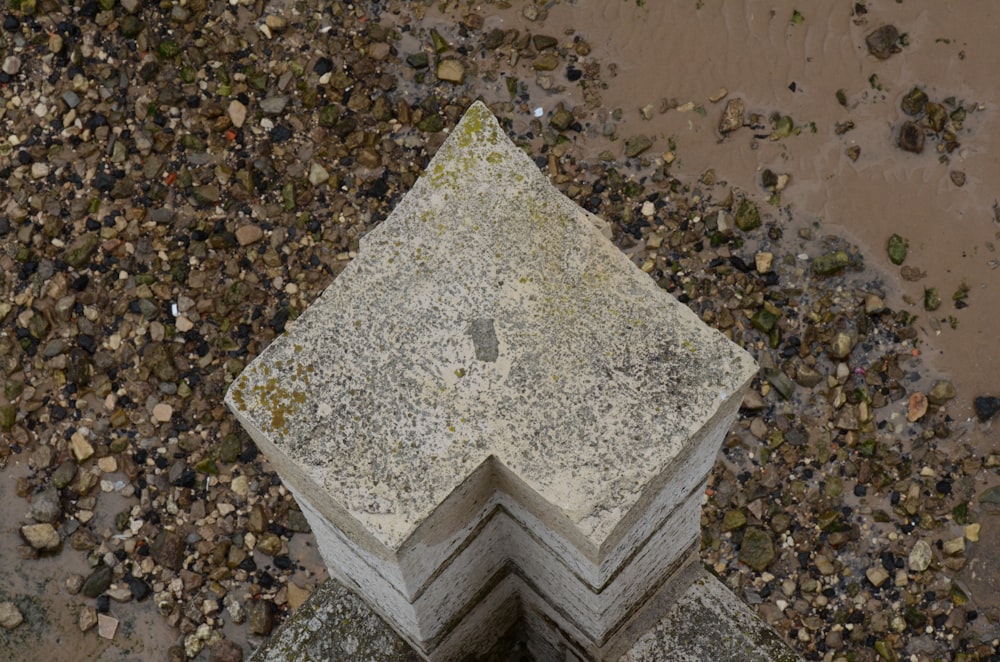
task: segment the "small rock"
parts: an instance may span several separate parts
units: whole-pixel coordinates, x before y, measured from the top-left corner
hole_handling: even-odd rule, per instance
[[[533,69],[537,71],[553,71],[559,66],[560,62],[559,58],[555,53],[547,52],[539,55],[532,63]]]
[[[95,451],[92,445],[77,431],[71,437],[70,443],[72,452],[78,463],[83,463],[93,455]]]
[[[52,523],[57,521],[63,512],[58,493],[55,488],[48,488],[37,494],[32,497],[31,510],[31,516],[36,522],[47,523]]]
[[[2,72],[11,76],[16,75],[20,69],[21,65],[21,61],[19,57],[11,55],[5,58],[2,65]]]
[[[441,60],[438,64],[436,72],[439,80],[459,84],[464,83],[465,71],[464,63],[456,59],[449,58]]]
[[[719,123],[718,129],[720,133],[727,134],[743,126],[744,121],[745,107],[743,100],[737,97],[729,100],[726,105]]]
[[[252,224],[240,226],[235,232],[236,238],[240,246],[246,246],[255,243],[263,238],[264,234],[262,229],[258,225]]]
[[[282,543],[280,537],[272,533],[266,533],[261,536],[256,545],[256,549],[267,555],[273,557],[281,553]]]
[[[243,649],[235,642],[228,639],[222,639],[212,644],[209,650],[209,662],[243,662]]]
[[[889,573],[885,569],[880,566],[876,567],[870,568],[866,571],[866,576],[873,586],[880,587],[886,582],[889,577]]]
[[[215,184],[206,184],[193,187],[192,198],[201,206],[212,206],[219,202],[221,198],[221,194],[219,186]]]
[[[884,25],[873,31],[866,36],[866,42],[869,52],[879,59],[887,59],[893,54],[901,50],[897,44],[900,35],[897,28],[892,25]]]
[[[20,533],[33,549],[43,552],[52,552],[58,550],[61,545],[61,538],[55,528],[50,523],[38,523],[40,524],[27,525],[20,527]]]
[[[845,153],[852,162],[856,162],[860,156],[861,152],[860,146],[854,145],[845,149]]]
[[[311,593],[308,589],[299,586],[293,582],[289,582],[287,585],[287,601],[288,606],[293,613],[308,599]]]
[[[48,164],[40,162],[31,164],[30,173],[32,179],[43,179],[49,175],[50,169]]]
[[[1000,398],[989,396],[979,396],[974,399],[974,409],[979,420],[984,423],[990,420],[1000,409]]]
[[[923,540],[918,540],[912,548],[908,557],[908,564],[910,569],[915,572],[923,572],[929,567],[932,559],[932,550],[929,544]]]
[[[288,96],[281,95],[279,96],[268,97],[260,102],[260,108],[265,114],[272,115],[277,115],[282,113],[285,109],[289,100]]]
[[[329,180],[330,176],[327,170],[321,165],[315,162],[311,162],[308,177],[309,182],[314,186],[317,186]]]
[[[88,598],[95,598],[105,592],[110,586],[112,579],[112,569],[108,566],[102,564],[93,570],[89,576],[85,579],[81,588],[81,593]]]
[[[8,630],[12,630],[19,626],[24,621],[23,616],[15,604],[9,601],[2,601],[0,604],[0,626]]]
[[[166,403],[161,403],[154,405],[152,412],[153,419],[159,422],[168,422],[172,418],[173,412],[173,407]]]
[[[928,399],[931,404],[937,405],[941,405],[952,399],[956,396],[956,389],[952,382],[948,380],[938,380],[932,387],[928,395]]]
[[[900,265],[904,262],[907,255],[907,250],[908,246],[906,240],[897,234],[892,234],[889,239],[887,246],[887,252],[892,263],[896,265]]]
[[[842,270],[850,264],[850,258],[845,251],[831,251],[814,259],[812,263],[812,270],[815,275],[832,275],[837,273]]]
[[[843,332],[838,332],[829,346],[828,352],[831,357],[839,360],[847,358],[851,353],[854,347],[854,340],[851,335]]]
[[[953,184],[958,187],[963,187],[966,182],[966,176],[965,172],[961,171],[952,171],[948,174]]]
[[[237,128],[241,128],[245,122],[247,115],[247,109],[245,105],[238,100],[233,99],[229,104],[228,109],[228,113],[231,123]]]
[[[96,251],[100,241],[98,235],[94,233],[85,233],[77,238],[66,251],[64,255],[64,261],[74,268],[79,269],[85,266]]]
[[[250,632],[256,635],[268,635],[273,628],[274,622],[274,604],[268,600],[250,600],[247,606],[248,623]]]
[[[965,539],[964,535],[955,538],[943,541],[941,550],[946,556],[955,556],[964,553],[965,549]]]
[[[739,554],[739,560],[758,572],[763,572],[775,558],[775,552],[773,540],[765,530],[758,527],[748,527],[745,531]]]
[[[873,294],[866,294],[864,302],[865,310],[866,314],[871,315],[877,314],[883,312],[885,309],[885,303],[883,299],[877,295]]]
[[[172,531],[162,530],[151,545],[151,553],[154,560],[159,564],[172,570],[179,570],[183,562],[185,549],[185,544],[183,538],[177,533]]]
[[[748,232],[760,226],[761,222],[759,209],[756,204],[748,199],[744,199],[740,201],[734,215],[734,223],[741,231]]]
[[[916,117],[922,114],[929,99],[926,93],[918,87],[914,87],[905,95],[901,101],[901,108],[904,113],[910,116]]]
[[[755,254],[755,266],[758,273],[765,274],[771,272],[774,257],[774,253],[762,251]]]
[[[100,637],[111,640],[113,640],[119,624],[119,620],[106,614],[98,614],[97,619],[98,633]]]
[[[928,407],[928,401],[925,395],[921,392],[914,392],[909,397],[907,405],[907,412],[906,417],[908,421],[913,422],[919,420],[927,413]]]
[[[633,158],[638,156],[650,148],[653,144],[653,140],[645,135],[637,135],[626,140],[625,145],[625,153],[628,158]]]
[[[905,151],[919,154],[923,151],[925,138],[924,130],[916,123],[912,121],[906,121],[901,127],[897,143],[899,147]]]

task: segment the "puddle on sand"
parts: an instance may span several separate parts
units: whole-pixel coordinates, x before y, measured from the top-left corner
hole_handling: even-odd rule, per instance
[[[601,91],[602,108],[623,110],[616,137],[644,134],[657,140],[648,154],[663,154],[673,139],[676,158],[670,172],[691,183],[710,167],[721,181],[766,199],[759,177],[765,168],[792,176],[780,202],[801,222],[820,222],[819,232],[839,234],[861,246],[867,262],[889,275],[887,303],[918,316],[926,359],[956,383],[959,395],[950,412],[961,422],[973,418],[973,397],[1000,393],[993,376],[1000,370],[1000,352],[994,351],[994,330],[1000,320],[1000,289],[996,286],[1000,229],[994,214],[1000,171],[997,119],[1000,97],[994,73],[1000,66],[1000,51],[994,47],[995,26],[1000,22],[1000,6],[987,0],[963,3],[960,11],[947,3],[868,3],[867,14],[854,15],[854,3],[820,0],[799,8],[802,21],[792,22],[793,7],[744,0],[653,2],[580,0],[550,5],[544,24],[526,22],[518,5],[487,19],[487,24],[563,36],[573,30],[592,46],[591,58],[601,63],[606,88]],[[970,111],[958,138],[961,144],[942,164],[931,139],[922,154],[905,153],[896,146],[898,128],[906,118],[900,109],[900,99],[917,84],[937,103],[952,97]],[[742,128],[721,139],[717,126],[727,99],[742,97],[749,113],[790,115],[803,132],[778,141],[754,137],[771,131]],[[884,24],[894,24],[909,43],[886,61],[868,54],[865,35]],[[909,241],[907,264],[927,273],[919,282],[904,281],[886,256],[886,241],[895,232]],[[621,143],[602,138],[599,128],[577,145],[585,158],[595,158],[606,149],[621,159]],[[945,302],[934,314],[923,310],[923,288],[935,287]],[[545,103],[583,104],[579,88],[571,85]],[[969,286],[968,307],[956,310],[950,296],[964,283]],[[663,99],[695,109],[659,111]],[[852,121],[855,129],[836,136],[836,123]],[[964,172],[965,186],[952,184],[951,171]],[[854,144],[862,149],[856,162],[844,152]],[[650,103],[655,110],[647,121],[639,111]],[[971,431],[982,451],[991,443]],[[709,101],[723,88],[729,96],[715,103]],[[847,106],[839,104],[837,90],[843,90]]]
[[[64,579],[71,574],[89,575],[85,555],[67,549],[55,556],[5,563],[5,570],[0,581],[0,600],[15,602],[24,617],[24,623],[13,631],[0,628],[0,659],[10,662],[72,659],[80,661],[123,662],[141,662],[167,659],[167,649],[179,641],[179,633],[168,626],[150,599],[142,603],[130,603],[120,608],[112,601],[108,615],[120,620],[113,641],[100,637],[96,628],[81,633],[78,623],[78,609],[85,604],[93,606],[93,601],[67,594]],[[17,547],[23,543],[17,531],[19,526],[33,521],[27,514],[30,504],[15,494],[16,480],[30,472],[26,464],[11,458],[0,482],[0,559],[21,559]]]

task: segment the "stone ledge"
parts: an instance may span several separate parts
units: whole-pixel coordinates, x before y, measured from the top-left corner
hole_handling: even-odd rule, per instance
[[[645,629],[630,649],[618,658],[619,662],[704,662],[792,662],[800,660],[775,633],[746,605],[737,598],[720,582],[696,563],[673,578],[679,584],[673,594],[681,594],[661,618],[650,623],[634,623],[630,627]],[[297,612],[288,619],[273,636],[250,656],[248,662],[415,662],[424,659],[357,596],[332,579],[318,589]],[[476,657],[474,662],[499,662],[503,660],[536,660],[543,662],[564,651],[545,650],[529,651],[527,642],[531,639],[522,629],[531,626],[531,615],[521,613],[524,623],[512,625],[507,634],[493,649]]]

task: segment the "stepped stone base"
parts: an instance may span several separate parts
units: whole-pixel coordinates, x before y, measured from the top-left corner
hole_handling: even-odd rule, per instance
[[[755,613],[698,564],[692,564],[671,579],[675,600],[659,619],[646,623],[632,623],[631,627],[643,630],[631,648],[618,657],[619,662],[704,662],[791,662],[799,659]],[[333,580],[329,580],[265,643],[249,658],[249,662],[417,662],[424,659],[358,597]],[[516,602],[506,608],[520,616],[491,650],[483,652],[468,662],[576,662],[581,659],[565,648],[552,647],[532,638],[540,629],[531,625],[537,614],[529,614]]]

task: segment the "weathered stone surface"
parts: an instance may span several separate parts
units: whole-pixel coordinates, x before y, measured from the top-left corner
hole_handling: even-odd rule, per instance
[[[469,652],[490,647],[519,599],[573,635],[575,644],[593,652],[644,599],[651,581],[659,581],[689,561],[697,545],[702,483],[755,368],[751,358],[666,293],[603,236],[601,222],[559,194],[529,158],[508,140],[485,107],[477,102],[453,132],[393,214],[365,238],[358,256],[324,294],[236,380],[226,400],[295,495],[309,520],[332,573],[362,590],[399,629],[427,651]],[[481,592],[497,571],[517,566],[532,584],[511,573]]]

